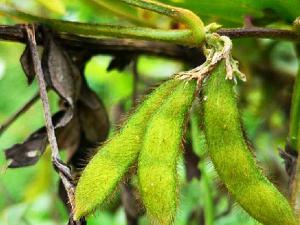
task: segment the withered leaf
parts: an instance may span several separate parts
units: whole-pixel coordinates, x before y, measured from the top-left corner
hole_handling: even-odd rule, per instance
[[[115,69],[119,71],[122,71],[135,59],[136,55],[131,53],[122,52],[117,55],[114,56],[110,62],[106,70],[109,72]]]
[[[83,77],[82,82],[81,92],[80,94],[79,101],[81,102],[86,106],[92,109],[96,109],[103,105],[101,100],[97,97],[97,95],[94,91],[90,89],[85,79]]]
[[[45,150],[46,146],[48,142],[47,137],[47,133],[45,127],[43,127],[38,130],[30,135],[22,144],[17,144],[6,150],[5,151],[5,155],[7,160],[11,160],[11,163],[9,164],[9,168],[15,168],[27,166],[35,164],[38,160]]]
[[[35,77],[35,74],[32,59],[29,47],[27,44],[20,58],[20,62],[23,70],[27,78],[28,84],[30,85],[33,81]]]
[[[184,145],[185,151],[184,158],[185,156],[186,168],[186,172],[187,180],[190,181],[194,178],[199,179],[199,178],[201,175],[200,171],[198,167],[199,162],[200,158],[194,152],[192,145],[190,141],[187,141]]]
[[[80,126],[80,142],[75,152],[69,155],[69,162],[75,170],[80,170],[84,168],[91,158],[95,153],[99,145],[106,140],[108,135],[110,126],[107,112],[102,102],[94,92],[90,89],[84,81],[82,90],[82,94],[80,99],[77,104],[77,113]]]
[[[22,144],[16,144],[14,145],[10,148],[5,150],[5,155],[7,160],[10,161],[9,168],[15,168],[28,166],[33,165],[37,162],[45,150],[48,143],[47,133],[45,127],[42,127],[36,131],[31,134]],[[52,118],[54,124],[57,124],[64,115],[65,112],[61,111],[58,111]]]
[[[123,207],[124,207],[127,220],[127,224],[138,224],[138,220],[141,215],[144,214],[144,209],[143,211],[142,203],[137,190],[131,184],[127,183],[123,183],[119,186],[121,186],[121,196]]]
[[[99,107],[98,109],[90,109],[92,108],[84,107],[79,102],[78,106],[80,123],[81,124],[81,128],[86,138],[89,142],[97,144],[98,143],[103,141],[107,139],[109,128],[109,124],[108,119],[106,113],[107,112],[103,110],[103,107]]]
[[[45,45],[43,54],[42,59],[43,68],[45,75],[45,79],[48,81],[50,86],[64,99],[73,107],[74,103],[78,98],[80,93],[81,81],[81,75],[79,69],[74,65],[69,56],[54,39],[50,33],[47,33],[47,40]]]
[[[48,86],[55,90],[58,95],[65,101],[67,107],[69,107],[65,116],[57,126],[63,126],[67,124],[71,119],[73,115],[74,106],[80,94],[81,86],[81,81],[82,77],[78,68],[72,61],[70,57],[67,52],[63,50],[61,46],[57,43],[50,32],[48,32],[46,37],[46,41],[42,58],[42,64],[46,82],[47,82]]]
[[[76,150],[79,144],[80,140],[80,128],[79,119],[77,113],[74,113],[74,116],[66,126],[57,128],[55,131],[55,132],[57,139],[58,145],[60,149],[67,149],[70,155],[71,154]]]
[[[60,128],[65,126],[72,120],[74,112],[74,108],[69,106],[67,106],[62,117],[60,118],[54,126],[56,127],[54,128]]]
[[[87,85],[84,81],[82,88],[80,99],[77,104],[79,117],[81,128],[87,141],[97,144],[97,143],[102,142],[107,138],[110,126],[107,112],[102,102],[98,97],[95,92],[93,92]]]

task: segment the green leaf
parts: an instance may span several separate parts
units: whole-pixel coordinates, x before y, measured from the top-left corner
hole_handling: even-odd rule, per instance
[[[63,0],[50,0],[52,1],[46,0],[37,0],[39,3],[49,10],[55,13],[62,15],[64,15],[66,11],[65,5]]]
[[[208,22],[212,19],[222,24],[231,25],[233,24],[238,25],[242,25],[244,16],[251,16],[257,18],[263,17],[263,11],[266,9],[270,9],[275,12],[277,16],[289,22],[293,21],[300,13],[300,1],[296,0],[290,0],[286,1],[282,0],[203,0],[199,1],[191,0],[184,0],[180,1],[176,0],[162,0],[162,2],[180,7],[186,8],[191,10],[197,14],[202,18]]]

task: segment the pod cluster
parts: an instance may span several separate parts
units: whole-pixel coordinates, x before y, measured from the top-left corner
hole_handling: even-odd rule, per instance
[[[75,220],[92,212],[95,208],[100,207],[107,201],[130,168],[137,164],[139,183],[139,187],[146,210],[151,219],[161,224],[171,224],[175,215],[177,203],[176,167],[178,154],[180,153],[181,143],[185,122],[185,118],[194,98],[196,89],[196,81],[184,82],[174,78],[162,84],[151,94],[146,99],[137,109],[124,125],[123,128],[101,147],[98,152],[92,159],[82,173],[77,186],[75,196],[75,202],[76,208],[74,214]]]
[[[75,194],[75,205],[74,218],[77,219],[88,214],[108,201],[120,182],[132,167],[137,167],[138,186],[142,200],[148,216],[154,224],[171,225],[175,218],[178,202],[178,187],[176,166],[178,161],[178,156],[182,153],[181,144],[184,133],[187,115],[194,99],[198,83],[194,79],[188,82],[176,79],[171,79],[162,84],[145,99],[124,125],[121,130],[102,146],[83,171],[78,183]],[[204,86],[202,92],[204,96],[201,103],[203,110],[203,120],[208,152],[215,168],[228,190],[245,211],[259,222],[268,225],[297,225],[296,219],[287,200],[263,174],[250,151],[244,137],[232,81],[225,80],[226,72],[225,64],[223,60],[211,73]]]

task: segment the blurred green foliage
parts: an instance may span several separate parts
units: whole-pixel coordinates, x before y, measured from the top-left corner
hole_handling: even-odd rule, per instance
[[[293,80],[298,69],[298,61],[296,56],[295,47],[292,43],[281,41],[247,39],[234,41],[234,56],[240,60],[242,69],[247,74],[248,82],[237,85],[242,116],[247,135],[254,147],[256,155],[267,174],[278,186],[282,192],[287,193],[287,177],[285,173],[283,163],[278,154],[278,148],[284,147],[288,131],[289,106],[292,89],[290,80]],[[19,225],[38,224],[42,225],[65,224],[67,219],[67,214],[57,195],[57,188],[58,176],[51,167],[49,149],[35,166],[17,169],[5,169],[7,163],[4,158],[4,154],[0,154],[0,164],[2,168],[0,179],[0,224],[9,225]],[[193,179],[190,183],[186,182],[184,163],[180,163],[181,172],[180,179],[182,188],[179,211],[176,220],[176,225],[199,224],[199,217],[203,209],[207,208],[207,191],[216,203],[212,204],[215,225],[248,225],[256,224],[237,205],[233,205],[227,213],[219,217],[232,203],[220,182],[206,154],[198,151],[201,157],[199,168],[208,179]],[[241,25],[245,15],[250,15],[260,19],[265,17],[267,12],[271,9],[271,18],[277,18],[269,24],[289,25],[294,18],[299,15],[300,3],[295,0],[286,1],[272,0],[255,1],[249,0],[184,0],[164,0],[163,2],[170,3],[191,9],[200,15],[206,22],[211,21],[218,22],[226,26]],[[130,111],[133,82],[132,65],[122,72],[115,71],[107,72],[106,69],[112,56],[99,55],[92,58],[85,67],[85,74],[89,84],[104,102],[108,110],[112,124],[118,124],[115,115],[115,108],[121,106],[125,112]],[[37,84],[27,87],[26,79],[19,63],[19,58],[24,48],[23,44],[0,42],[0,124],[16,111],[37,92]],[[69,0],[59,1],[31,0],[21,1],[15,0],[5,1],[0,2],[12,2],[24,10],[49,17],[80,21],[110,23],[126,23],[123,19],[119,19],[108,12],[95,6],[84,0]],[[158,82],[183,69],[184,65],[180,62],[157,57],[140,56],[138,60],[138,71],[141,79],[138,88],[141,95]],[[0,148],[1,152],[12,145],[21,142],[32,132],[43,125],[42,104],[38,102],[14,122],[0,138]],[[124,209],[121,207],[113,211],[98,211],[88,219],[88,225],[119,225],[126,224]],[[58,98],[54,93],[50,92],[51,111],[56,112]],[[0,17],[0,23],[12,23],[13,21]],[[139,224],[148,224],[147,218],[142,217]]]

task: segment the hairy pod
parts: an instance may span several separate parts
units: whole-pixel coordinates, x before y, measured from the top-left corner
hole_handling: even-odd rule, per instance
[[[74,218],[77,219],[92,212],[97,206],[101,206],[108,199],[115,189],[118,184],[122,179],[124,175],[128,170],[136,161],[139,152],[141,148],[144,135],[147,123],[153,114],[161,105],[166,98],[180,82],[174,78],[161,85],[151,94],[146,99],[138,108],[135,113],[131,116],[120,131],[116,134],[105,144],[101,148],[88,164],[82,173],[75,192],[75,207]]]
[[[259,169],[251,152],[245,141],[242,129],[238,110],[236,97],[233,89],[233,85],[231,81],[225,79],[226,72],[224,61],[218,65],[218,66],[212,73],[204,88],[204,98],[203,102],[204,110],[204,120],[207,143],[210,156],[216,170],[229,191],[240,205],[254,218],[258,221],[266,225],[296,225],[297,223],[292,210],[288,202],[284,197],[263,174],[261,170]]]
[[[172,223],[176,212],[178,195],[177,186],[177,173],[176,169],[179,155],[181,148],[181,144],[183,133],[185,126],[185,118],[194,98],[196,89],[196,81],[192,80],[187,83],[183,81],[168,98],[150,120],[146,130],[143,146],[138,159],[138,171],[139,187],[144,205],[148,215],[152,221],[156,224],[168,225]]]

